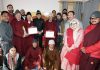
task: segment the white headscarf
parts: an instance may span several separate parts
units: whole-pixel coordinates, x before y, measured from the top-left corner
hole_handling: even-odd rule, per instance
[[[77,27],[74,31],[73,36],[75,42],[77,38],[79,33],[79,31],[78,33],[79,29],[83,29],[82,23],[77,19],[76,18],[72,20],[71,19],[70,24],[72,24],[76,23],[77,25]]]

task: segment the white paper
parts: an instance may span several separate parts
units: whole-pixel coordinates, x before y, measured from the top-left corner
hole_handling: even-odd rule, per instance
[[[37,28],[38,27],[31,27],[29,28],[28,29],[28,34],[37,34],[38,33]]]
[[[54,33],[54,31],[46,31],[46,33],[45,37],[48,38],[55,38]]]

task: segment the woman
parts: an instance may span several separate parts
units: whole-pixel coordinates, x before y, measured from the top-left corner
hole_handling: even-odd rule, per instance
[[[57,28],[56,26],[57,30],[57,37],[56,41],[58,50],[61,51],[62,42],[63,38],[63,34],[61,32],[61,27],[62,17],[61,13],[57,13],[57,17],[56,24]]]
[[[9,51],[4,58],[3,70],[22,70],[22,62],[21,64],[22,60],[21,62],[22,59],[20,55],[16,52],[16,48],[15,47],[11,47],[9,50]]]
[[[81,24],[77,19],[73,19],[70,23],[70,28],[66,29],[66,31],[64,39],[64,45],[62,49],[61,56],[61,69],[66,70],[79,70],[79,61],[80,57],[79,48],[81,42],[83,38],[83,30],[81,26]]]
[[[38,70],[41,68],[41,62],[42,58],[41,60],[42,53],[41,49],[38,45],[38,41],[34,39],[32,45],[27,52],[26,57],[25,55],[24,66],[24,70],[33,70],[31,69],[35,70],[33,69]]]
[[[32,26],[34,25],[32,20],[32,16],[30,12],[27,12],[26,17],[25,24],[26,30],[25,31],[27,32],[28,36],[24,38],[24,44],[25,42],[24,49],[25,49],[24,52],[26,55],[28,48],[29,50],[30,46],[32,46],[33,36],[33,34],[28,34],[28,28],[34,27]]]
[[[49,19],[46,21],[45,28],[44,32],[46,36],[46,31],[53,31],[54,33],[54,38],[46,38],[45,36],[45,47],[49,46],[48,45],[48,41],[51,39],[55,40],[56,38],[57,33],[56,30],[57,32],[56,28],[56,24],[54,20],[53,19],[53,15],[51,13],[49,16]]]
[[[93,12],[90,18],[90,22],[91,24],[86,28],[85,33],[84,39],[82,45],[81,44],[82,49],[81,47],[82,54],[80,62],[80,70],[99,70],[98,67],[100,67],[100,12],[98,11],[94,11],[96,12]]]

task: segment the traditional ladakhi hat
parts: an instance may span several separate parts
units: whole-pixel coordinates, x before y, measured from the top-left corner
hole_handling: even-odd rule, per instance
[[[49,43],[47,44],[55,44],[55,41],[53,40],[49,40]]]

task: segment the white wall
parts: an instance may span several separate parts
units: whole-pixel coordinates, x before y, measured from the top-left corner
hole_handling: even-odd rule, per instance
[[[57,11],[59,11],[59,5],[58,0],[3,0],[4,4],[4,8],[6,11],[6,7],[8,4],[12,4],[13,5],[15,10],[17,9],[21,10],[19,9],[25,9],[27,11],[34,11],[35,12],[37,10],[41,10],[43,12],[50,12],[54,9]]]
[[[0,0],[0,11],[4,10],[3,9],[3,0]]]

